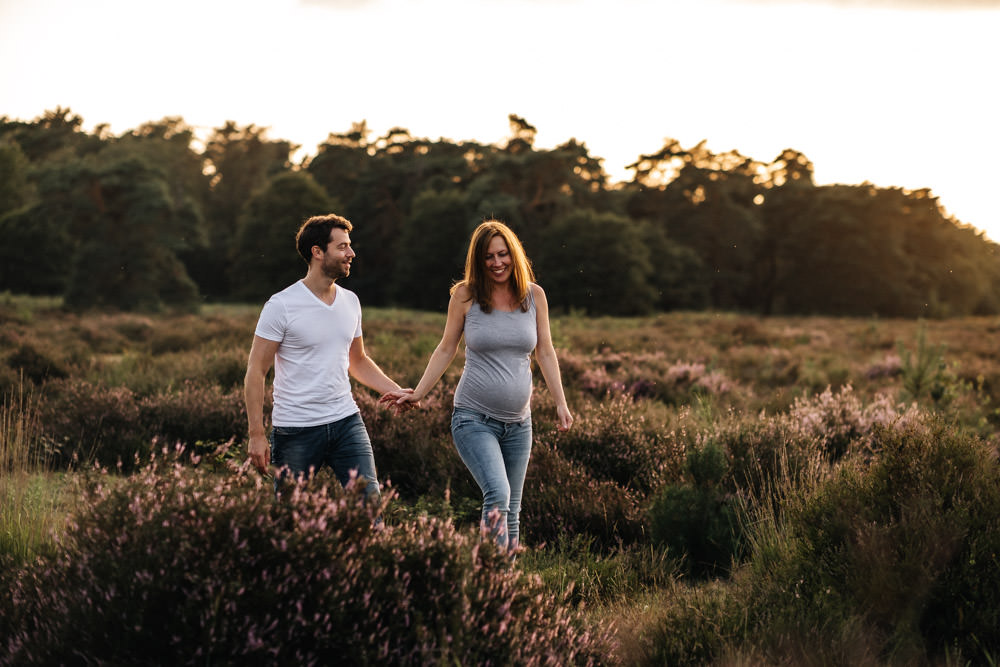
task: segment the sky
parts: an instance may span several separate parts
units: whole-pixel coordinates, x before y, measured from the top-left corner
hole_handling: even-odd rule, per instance
[[[517,114],[537,128],[536,148],[552,148],[572,138],[584,143],[614,180],[629,180],[626,165],[660,149],[669,137],[688,147],[704,141],[712,152],[734,151],[767,163],[789,147],[812,160],[817,184],[845,183],[932,190],[948,214],[1000,241],[1000,121],[1000,0],[169,0],[0,0],[0,116],[29,121],[60,105],[83,117],[86,130],[105,123],[117,135],[148,121],[177,115],[204,134],[230,120],[269,128],[270,138],[291,140],[311,156],[330,133],[349,132],[353,123],[365,121],[375,137],[401,126],[417,137],[502,144],[510,135],[508,114]]]

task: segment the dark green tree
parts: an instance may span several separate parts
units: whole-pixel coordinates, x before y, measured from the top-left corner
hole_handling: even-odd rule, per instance
[[[371,305],[401,304],[438,309],[473,224],[491,216],[505,221],[519,234],[544,283],[569,290],[565,305],[597,312],[708,307],[774,313],[822,313],[843,315],[950,316],[1000,313],[1000,247],[948,215],[929,191],[857,185],[815,186],[811,161],[791,148],[765,164],[732,151],[714,154],[702,143],[688,149],[669,139],[658,152],[637,158],[632,182],[610,188],[600,161],[574,138],[549,151],[536,148],[537,129],[522,117],[510,114],[510,137],[496,145],[415,138],[398,126],[374,140],[364,121],[328,138],[301,167],[323,190],[324,200],[299,176],[276,182],[275,175],[294,173],[292,143],[267,138],[266,129],[229,122],[209,135],[203,152],[194,151],[194,132],[179,118],[163,118],[114,138],[105,125],[85,133],[81,117],[60,106],[29,122],[0,118],[0,289],[46,294],[66,292],[71,305],[151,308],[193,302],[189,274],[211,298],[261,298],[299,275],[298,259],[287,263],[259,241],[274,231],[273,243],[283,244],[295,231],[265,226],[292,211],[296,226],[308,214],[335,210],[354,222],[355,273],[343,282]],[[619,303],[597,291],[605,284],[579,275],[591,265],[579,258],[603,252],[623,274],[601,274],[630,296]],[[567,226],[568,218],[584,226],[582,235]],[[600,241],[600,248],[579,243],[577,237]],[[274,258],[276,263],[261,274],[256,269]],[[276,264],[294,268],[282,278]]]
[[[45,216],[38,206],[26,206],[0,216],[0,289],[16,293],[54,296],[63,294],[67,284],[68,266],[72,259],[72,243],[64,220]]]
[[[299,147],[285,140],[272,140],[267,137],[267,129],[250,124],[242,128],[232,121],[227,121],[222,127],[216,128],[206,143],[203,155],[210,178],[211,189],[205,212],[205,231],[207,235],[207,246],[201,249],[192,249],[184,254],[184,262],[203,293],[210,298],[225,298],[231,293],[225,261],[235,259],[231,256],[233,235],[237,232],[244,205],[261,189],[267,186],[273,176],[291,169],[291,156]]]
[[[32,195],[30,183],[28,177],[29,162],[18,144],[12,140],[0,141],[0,216],[27,205]]]
[[[703,142],[690,149],[685,149],[675,140],[668,140],[658,153],[643,156],[630,167],[637,174],[627,189],[626,209],[630,218],[646,220],[662,229],[667,238],[694,251],[707,272],[711,306],[729,309],[756,307],[753,274],[763,232],[763,222],[757,203],[764,189],[759,180],[764,166],[733,151],[717,154],[708,150]]]
[[[535,258],[536,275],[549,296],[552,309],[577,309],[593,314],[632,315],[650,312],[656,306],[657,294],[649,281],[653,270],[642,224],[617,214],[582,209],[570,212],[556,219],[544,232],[540,240],[540,249]]]
[[[136,155],[156,166],[163,174],[176,209],[188,219],[186,229],[191,235],[184,240],[189,249],[199,249],[207,247],[208,239],[205,222],[205,214],[211,194],[209,176],[205,172],[205,158],[193,149],[195,139],[194,130],[178,117],[167,117],[159,121],[145,123],[121,136],[104,153],[115,152]]]
[[[764,184],[767,189],[755,200],[761,207],[765,222],[765,227],[759,247],[759,254],[754,273],[759,311],[766,315],[782,312],[786,309],[785,298],[791,275],[799,263],[798,258],[808,256],[813,250],[814,239],[810,238],[813,221],[811,215],[811,202],[815,195],[812,163],[803,155],[788,148],[767,167],[768,178]]]
[[[331,133],[325,142],[318,146],[316,155],[307,161],[305,168],[332,198],[345,203],[353,200],[357,194],[362,176],[370,167],[372,161],[370,151],[374,154],[375,148],[369,141],[370,132],[365,121],[353,124],[348,132],[337,134]]]
[[[393,280],[385,278],[396,274],[400,257],[407,251],[400,244],[400,238],[418,194],[426,190],[463,189],[471,177],[473,166],[469,161],[478,148],[444,141],[434,142],[414,138],[404,128],[393,128],[384,136],[377,139],[369,149],[371,156],[367,169],[362,173],[353,199],[346,206],[347,217],[355,224],[352,239],[357,247],[358,256],[354,265],[359,269],[344,283],[359,294],[365,304],[382,305],[392,303],[397,295]]]
[[[665,311],[678,310],[702,310],[710,305],[711,276],[705,267],[700,257],[690,247],[678,244],[669,239],[662,227],[655,226],[645,221],[638,222],[642,232],[645,246],[648,248],[652,270],[649,279],[650,285],[657,294],[654,308]]]
[[[250,199],[240,220],[239,230],[230,240],[232,262],[231,269],[231,281],[234,298],[259,302],[303,277],[307,267],[295,248],[295,235],[302,223],[311,216],[328,213],[338,208],[325,191],[308,173],[301,171],[289,171],[273,176],[267,186]],[[224,263],[224,256],[215,260]]]
[[[839,315],[942,316],[995,313],[998,264],[997,247],[972,231],[946,218],[930,192],[878,188],[867,184],[856,186],[797,187],[789,183],[769,191],[762,207],[768,227],[761,257],[760,290],[764,312],[805,314],[822,313]]]
[[[45,161],[61,162],[71,160],[100,150],[105,137],[105,128],[101,126],[95,134],[89,134],[82,130],[83,120],[68,108],[58,107],[54,110],[45,111],[43,115],[31,121],[22,121],[10,119],[6,116],[0,117],[0,139],[12,140],[19,144],[22,150],[32,164],[38,165]]]
[[[462,277],[466,253],[471,232],[478,222],[465,195],[457,189],[450,189],[443,192],[428,190],[419,194],[414,201],[411,214],[404,224],[400,237],[397,269],[394,273],[396,301],[399,305],[426,310],[446,311],[449,299],[449,290],[454,281]]]
[[[175,253],[185,247],[185,239],[191,235],[190,224],[194,221],[178,210],[162,172],[135,156],[102,161],[95,159],[50,170],[40,182],[40,203],[35,212],[41,221],[64,220],[71,243],[64,256],[70,271],[64,302],[71,308],[105,307],[127,309],[156,309],[166,306],[185,309],[197,308],[199,293]]]
[[[38,184],[45,174],[60,166],[78,161],[83,156],[101,147],[103,139],[83,133],[81,118],[68,109],[56,108],[29,122],[0,117],[0,289],[29,294],[61,295],[65,289],[74,247],[69,235],[69,218],[73,213],[72,207],[62,209],[50,189],[40,195]]]
[[[510,114],[511,135],[504,147],[482,152],[482,166],[471,186],[472,200],[492,204],[517,202],[517,209],[505,220],[519,235],[529,253],[536,251],[539,237],[554,219],[575,209],[613,210],[613,200],[605,191],[607,178],[599,159],[592,157],[584,144],[572,139],[551,150],[535,150],[534,145],[536,129],[521,117]],[[480,209],[488,207],[476,205]]]

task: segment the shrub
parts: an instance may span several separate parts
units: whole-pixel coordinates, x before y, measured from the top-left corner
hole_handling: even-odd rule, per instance
[[[581,614],[566,604],[565,598],[545,592],[539,579],[518,574],[490,541],[434,518],[374,528],[372,519],[381,508],[364,506],[361,489],[316,484],[298,487],[289,502],[277,503],[258,476],[214,475],[201,468],[153,463],[125,480],[94,479],[83,502],[76,508],[55,553],[5,576],[11,592],[0,604],[0,632],[10,640],[1,648],[0,663],[66,663],[155,664],[168,657],[177,664],[589,664],[604,658],[605,635],[584,630]]]
[[[788,415],[794,427],[805,437],[814,436],[819,438],[823,449],[831,458],[837,459],[852,447],[861,448],[869,447],[876,427],[904,428],[919,422],[919,412],[915,405],[894,405],[887,394],[880,394],[866,406],[854,392],[850,384],[842,387],[835,395],[828,386],[819,396],[796,399]]]
[[[727,647],[740,641],[744,628],[741,601],[726,584],[714,581],[695,586],[676,583],[661,594],[663,601],[631,632],[636,636],[627,638],[628,645],[622,664],[643,665],[715,665]],[[759,661],[745,662],[723,662],[720,664],[763,664]]]
[[[819,474],[829,465],[823,452],[821,435],[806,433],[785,415],[767,416],[763,414],[751,416],[731,414],[720,420],[709,430],[696,437],[696,446],[704,446],[709,443],[716,443],[726,451],[729,467],[722,483],[727,492],[739,495],[755,504],[765,504],[777,510],[783,501],[786,490],[790,487],[796,487]]]
[[[40,406],[41,438],[49,448],[54,466],[65,466],[76,460],[88,461],[93,459],[106,466],[114,466],[121,460],[127,467],[138,455],[141,459],[149,454],[152,434],[139,419],[139,405],[135,394],[126,387],[107,387],[72,378],[47,382],[44,386],[45,399]]]
[[[190,445],[197,443],[216,444],[245,436],[247,426],[244,400],[241,390],[222,391],[217,385],[201,386],[187,381],[180,389],[170,392],[162,392],[138,401],[138,418],[148,432],[169,442]]]
[[[109,387],[77,379],[50,381],[45,386],[45,397],[40,406],[41,437],[52,454],[54,466],[66,466],[75,460],[94,461],[111,468],[121,462],[127,470],[139,459],[145,459],[151,451],[153,438],[160,438],[172,443],[213,447],[223,442],[242,438],[246,431],[245,408],[241,391],[235,389],[225,392],[216,385],[206,386],[187,382],[178,389],[141,397],[126,387]]]
[[[677,576],[679,565],[666,551],[648,544],[636,544],[609,550],[589,535],[564,533],[543,549],[528,549],[522,553],[518,562],[525,568],[537,573],[550,591],[563,592],[572,589],[572,599],[591,604],[605,605],[636,596],[644,595],[670,586]]]
[[[903,374],[902,360],[898,355],[892,354],[887,354],[882,361],[872,364],[865,372],[865,377],[870,380],[898,377]]]
[[[157,325],[151,317],[140,315],[133,313],[122,313],[115,321],[112,328],[129,341],[133,343],[146,343],[155,333],[157,329]]]
[[[378,398],[366,392],[356,392],[356,399],[371,437],[379,476],[382,481],[390,481],[401,498],[412,501],[421,496],[442,497],[448,492],[457,499],[462,498],[479,501],[482,497],[477,485],[456,451],[450,431],[451,393],[438,387],[424,400],[421,408],[416,408],[400,416],[393,415],[388,409],[378,405]]]
[[[952,649],[976,663],[1000,651],[1000,573],[996,563],[1000,547],[1000,486],[995,449],[940,422],[925,428],[875,428],[872,461],[851,457],[836,476],[791,503],[780,530],[785,547],[754,555],[744,590],[751,591],[747,603],[763,643],[775,646],[795,636],[826,656],[844,655],[842,639],[864,629],[864,637],[882,657],[905,663],[920,655],[942,655]]]
[[[224,389],[237,389],[242,393],[247,364],[247,352],[242,349],[234,350],[230,349],[206,353],[202,358],[205,381],[217,384]]]
[[[49,378],[68,378],[68,373],[63,364],[40,351],[30,344],[24,343],[17,347],[6,359],[6,364],[12,369],[35,384],[39,384]]]
[[[90,361],[86,379],[107,385],[126,386],[137,394],[144,396],[169,391],[188,382],[203,385],[219,385],[223,390],[242,389],[246,368],[245,350],[212,350],[201,352],[171,352],[154,356],[146,352],[131,351]]]
[[[582,533],[593,536],[606,545],[635,542],[642,534],[639,497],[635,492],[610,481],[596,479],[584,467],[565,458],[544,433],[534,444],[525,482],[521,515],[522,543],[557,540],[563,533]]]
[[[690,450],[686,460],[686,481],[666,485],[655,498],[648,512],[651,538],[655,544],[666,546],[675,556],[684,556],[688,573],[699,577],[723,574],[727,572],[734,558],[738,557],[740,545],[739,530],[734,497],[724,492],[721,482],[729,470],[725,451],[714,442],[708,441],[702,447]]]
[[[904,393],[915,400],[927,394],[937,401],[944,393],[943,381],[946,365],[944,361],[945,345],[931,345],[927,342],[926,324],[921,322],[916,335],[916,350],[914,354],[904,346],[901,341],[897,342]]]
[[[635,399],[654,398],[668,404],[681,404],[689,402],[692,398],[705,395],[736,398],[740,388],[737,384],[721,371],[708,369],[702,362],[680,362],[670,363],[662,352],[649,353],[603,352],[585,360],[567,353],[560,356],[565,359],[569,379],[584,392],[598,398],[615,397],[626,395]]]
[[[195,350],[204,343],[203,332],[196,327],[186,326],[179,326],[175,324],[175,326],[154,329],[147,341],[150,353],[156,356],[172,353],[185,352]]]
[[[674,473],[680,464],[682,447],[654,425],[649,424],[639,415],[634,402],[624,395],[605,401],[579,415],[578,421],[570,431],[558,435],[542,432],[539,436],[548,438],[552,446],[564,457],[583,466],[594,479],[610,481],[635,491],[643,496],[662,486],[664,479]]]

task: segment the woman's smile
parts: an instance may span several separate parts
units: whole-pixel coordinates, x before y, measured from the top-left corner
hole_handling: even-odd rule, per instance
[[[503,238],[499,236],[495,236],[490,242],[488,246],[485,260],[487,269],[492,276],[497,280],[505,280],[509,275],[512,261],[509,250]]]

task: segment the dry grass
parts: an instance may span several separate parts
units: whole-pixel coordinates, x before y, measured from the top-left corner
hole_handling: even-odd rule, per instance
[[[18,390],[5,396],[0,407],[0,553],[7,553],[24,562],[50,542],[52,530],[59,525],[64,514],[63,503],[64,477],[50,470],[43,448],[37,437],[37,408],[32,394],[21,385]]]

